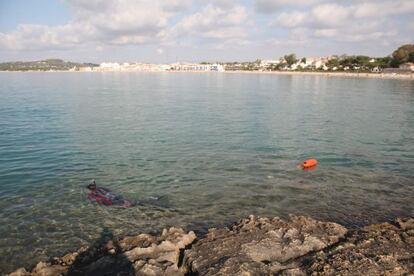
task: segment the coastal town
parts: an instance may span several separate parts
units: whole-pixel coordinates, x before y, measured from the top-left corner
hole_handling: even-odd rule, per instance
[[[104,62],[96,66],[74,67],[68,71],[101,72],[108,72],[123,71],[127,72],[142,71],[150,72],[173,71],[213,72],[236,71],[326,71],[339,72],[343,71],[347,72],[398,73],[409,73],[414,72],[414,63],[410,62],[404,63],[397,68],[384,68],[378,65],[378,59],[372,58],[368,59],[368,65],[362,65],[357,62],[344,65],[336,64],[339,57],[333,56],[328,56],[324,57],[308,57],[300,59],[293,63],[288,62],[285,57],[274,60],[257,60],[253,62],[210,63],[183,63],[163,64],[141,63],[126,63]]]
[[[165,72],[169,71],[178,72],[213,72],[236,71],[246,71],[269,72],[273,71],[290,72],[339,72],[362,73],[411,74],[414,72],[414,45],[408,44],[400,47],[394,51],[391,55],[384,57],[372,57],[361,55],[336,55],[304,57],[299,58],[294,54],[288,54],[276,59],[256,59],[255,61],[231,62],[204,62],[196,63],[184,62],[164,63],[120,62],[103,62],[99,64],[91,63],[81,63],[67,62],[60,59],[51,59],[28,62],[12,62],[0,63],[0,71],[69,71],[92,72]]]

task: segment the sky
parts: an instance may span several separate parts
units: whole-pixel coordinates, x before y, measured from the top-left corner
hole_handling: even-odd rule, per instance
[[[48,58],[60,58],[71,61],[100,63],[105,61],[120,62],[145,62],[160,63],[164,62],[239,61],[262,59],[276,59],[286,54],[295,53],[297,57],[324,56],[335,54],[386,56],[403,44],[414,43],[414,0],[197,0],[0,0],[0,61],[37,60]]]

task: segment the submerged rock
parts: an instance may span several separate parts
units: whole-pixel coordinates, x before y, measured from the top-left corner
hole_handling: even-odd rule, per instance
[[[318,221],[307,217],[292,216],[288,219],[273,218],[273,219],[250,216],[229,228],[217,229],[210,229],[206,237],[197,241],[195,233],[176,228],[165,229],[160,235],[141,234],[117,240],[107,231],[102,233],[101,238],[88,248],[83,248],[59,258],[54,258],[48,262],[41,262],[29,272],[22,267],[9,275],[16,276],[85,275],[234,275],[414,275],[414,219],[397,219],[394,224],[386,223],[378,224],[351,231],[336,223]]]

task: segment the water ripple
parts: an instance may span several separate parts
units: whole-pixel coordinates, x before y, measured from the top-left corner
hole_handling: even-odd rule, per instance
[[[283,216],[292,213],[353,225],[361,225],[390,219],[397,215],[413,215],[414,180],[414,81],[338,78],[232,74],[100,74],[2,73],[0,77],[0,252],[0,275],[20,266],[27,266],[86,244],[98,237],[101,229],[107,227],[117,235],[149,231],[173,225],[191,228],[202,232],[213,226],[221,226],[253,213],[258,215]],[[120,210],[98,206],[88,201],[85,187],[91,178],[129,198],[139,200],[162,195],[165,209],[142,207]],[[318,158],[320,164],[315,171],[297,170],[299,161],[310,157]]]

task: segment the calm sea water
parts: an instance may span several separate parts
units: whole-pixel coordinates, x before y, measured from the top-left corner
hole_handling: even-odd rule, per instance
[[[172,225],[203,231],[212,226],[221,226],[251,214],[267,216],[308,215],[353,226],[389,220],[397,216],[414,215],[414,81],[400,80],[340,78],[317,76],[284,76],[251,74],[137,73],[0,73],[0,273],[9,272],[17,267],[31,265],[50,256],[59,255],[95,240],[105,227],[117,235],[153,231]],[[133,199],[144,199],[154,196],[165,196],[160,200],[167,208],[138,207],[127,209],[117,209],[98,206],[88,201],[85,186],[93,177],[102,185]],[[320,163],[316,170],[304,172],[296,167],[299,162],[310,157],[317,158]]]

